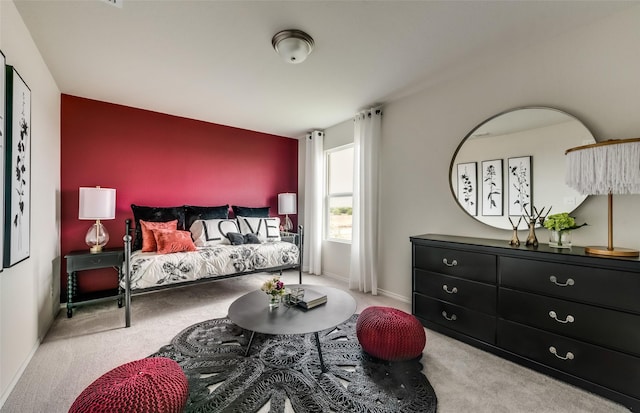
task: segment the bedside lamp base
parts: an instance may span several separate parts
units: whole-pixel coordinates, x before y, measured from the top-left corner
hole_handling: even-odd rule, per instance
[[[585,248],[585,253],[590,254],[607,256],[616,257],[636,257],[640,256],[640,251],[632,249],[622,248],[609,248],[605,246],[589,246]]]

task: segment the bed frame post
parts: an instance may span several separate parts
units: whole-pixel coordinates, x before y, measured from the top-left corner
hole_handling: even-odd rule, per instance
[[[125,235],[123,238],[124,243],[125,261],[124,265],[125,287],[125,326],[126,328],[130,327],[131,323],[131,291],[130,268],[131,242],[132,238],[130,234],[131,232],[131,220],[126,218],[125,223],[126,228]]]
[[[304,227],[301,225],[298,226],[299,246],[299,284],[302,284],[302,272],[304,248]]]

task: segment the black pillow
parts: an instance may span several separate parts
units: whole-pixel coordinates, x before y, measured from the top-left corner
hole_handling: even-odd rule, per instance
[[[240,245],[244,244],[244,237],[242,234],[233,232],[229,232],[225,235],[229,240],[232,246],[233,245]]]
[[[236,218],[240,216],[245,217],[259,217],[257,218],[269,217],[269,211],[270,207],[252,207],[236,206],[232,206],[234,214]]]
[[[196,220],[219,219],[227,219],[228,217],[229,205],[215,206],[207,207],[209,206],[198,206],[184,205],[185,221],[185,230],[190,230],[191,226]]]
[[[261,242],[257,235],[252,233],[249,233],[244,235],[244,243],[247,244],[261,244]]]
[[[135,226],[135,233],[133,239],[132,251],[134,251],[142,248],[142,233],[139,220],[142,220],[150,222],[165,222],[174,220],[178,220],[177,227],[178,230],[185,230],[185,222],[184,209],[182,206],[176,207],[159,207],[139,206],[131,203],[131,208],[134,216]]]

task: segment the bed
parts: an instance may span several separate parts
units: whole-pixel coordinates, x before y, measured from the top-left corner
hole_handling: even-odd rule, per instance
[[[232,206],[236,217],[228,218],[228,205],[213,207],[196,207],[187,205],[179,207],[149,207],[133,205],[134,221],[126,219],[124,241],[125,261],[119,287],[125,298],[125,327],[131,326],[131,295],[195,283],[214,281],[260,272],[281,272],[287,269],[298,269],[299,283],[302,283],[302,260],[303,228],[299,225],[297,234],[281,237],[279,217],[269,217],[267,208],[249,208]]]

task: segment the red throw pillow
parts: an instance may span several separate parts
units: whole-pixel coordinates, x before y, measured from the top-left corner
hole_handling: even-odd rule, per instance
[[[196,251],[197,249],[191,237],[191,233],[188,231],[171,230],[161,229],[157,229],[152,231],[155,237],[157,245],[157,252],[160,254],[164,254],[189,251]]]
[[[157,249],[156,240],[154,235],[152,231],[155,229],[177,230],[177,226],[178,220],[174,220],[166,222],[152,222],[141,220],[138,222],[140,222],[142,233],[142,245],[141,252],[155,252]]]

